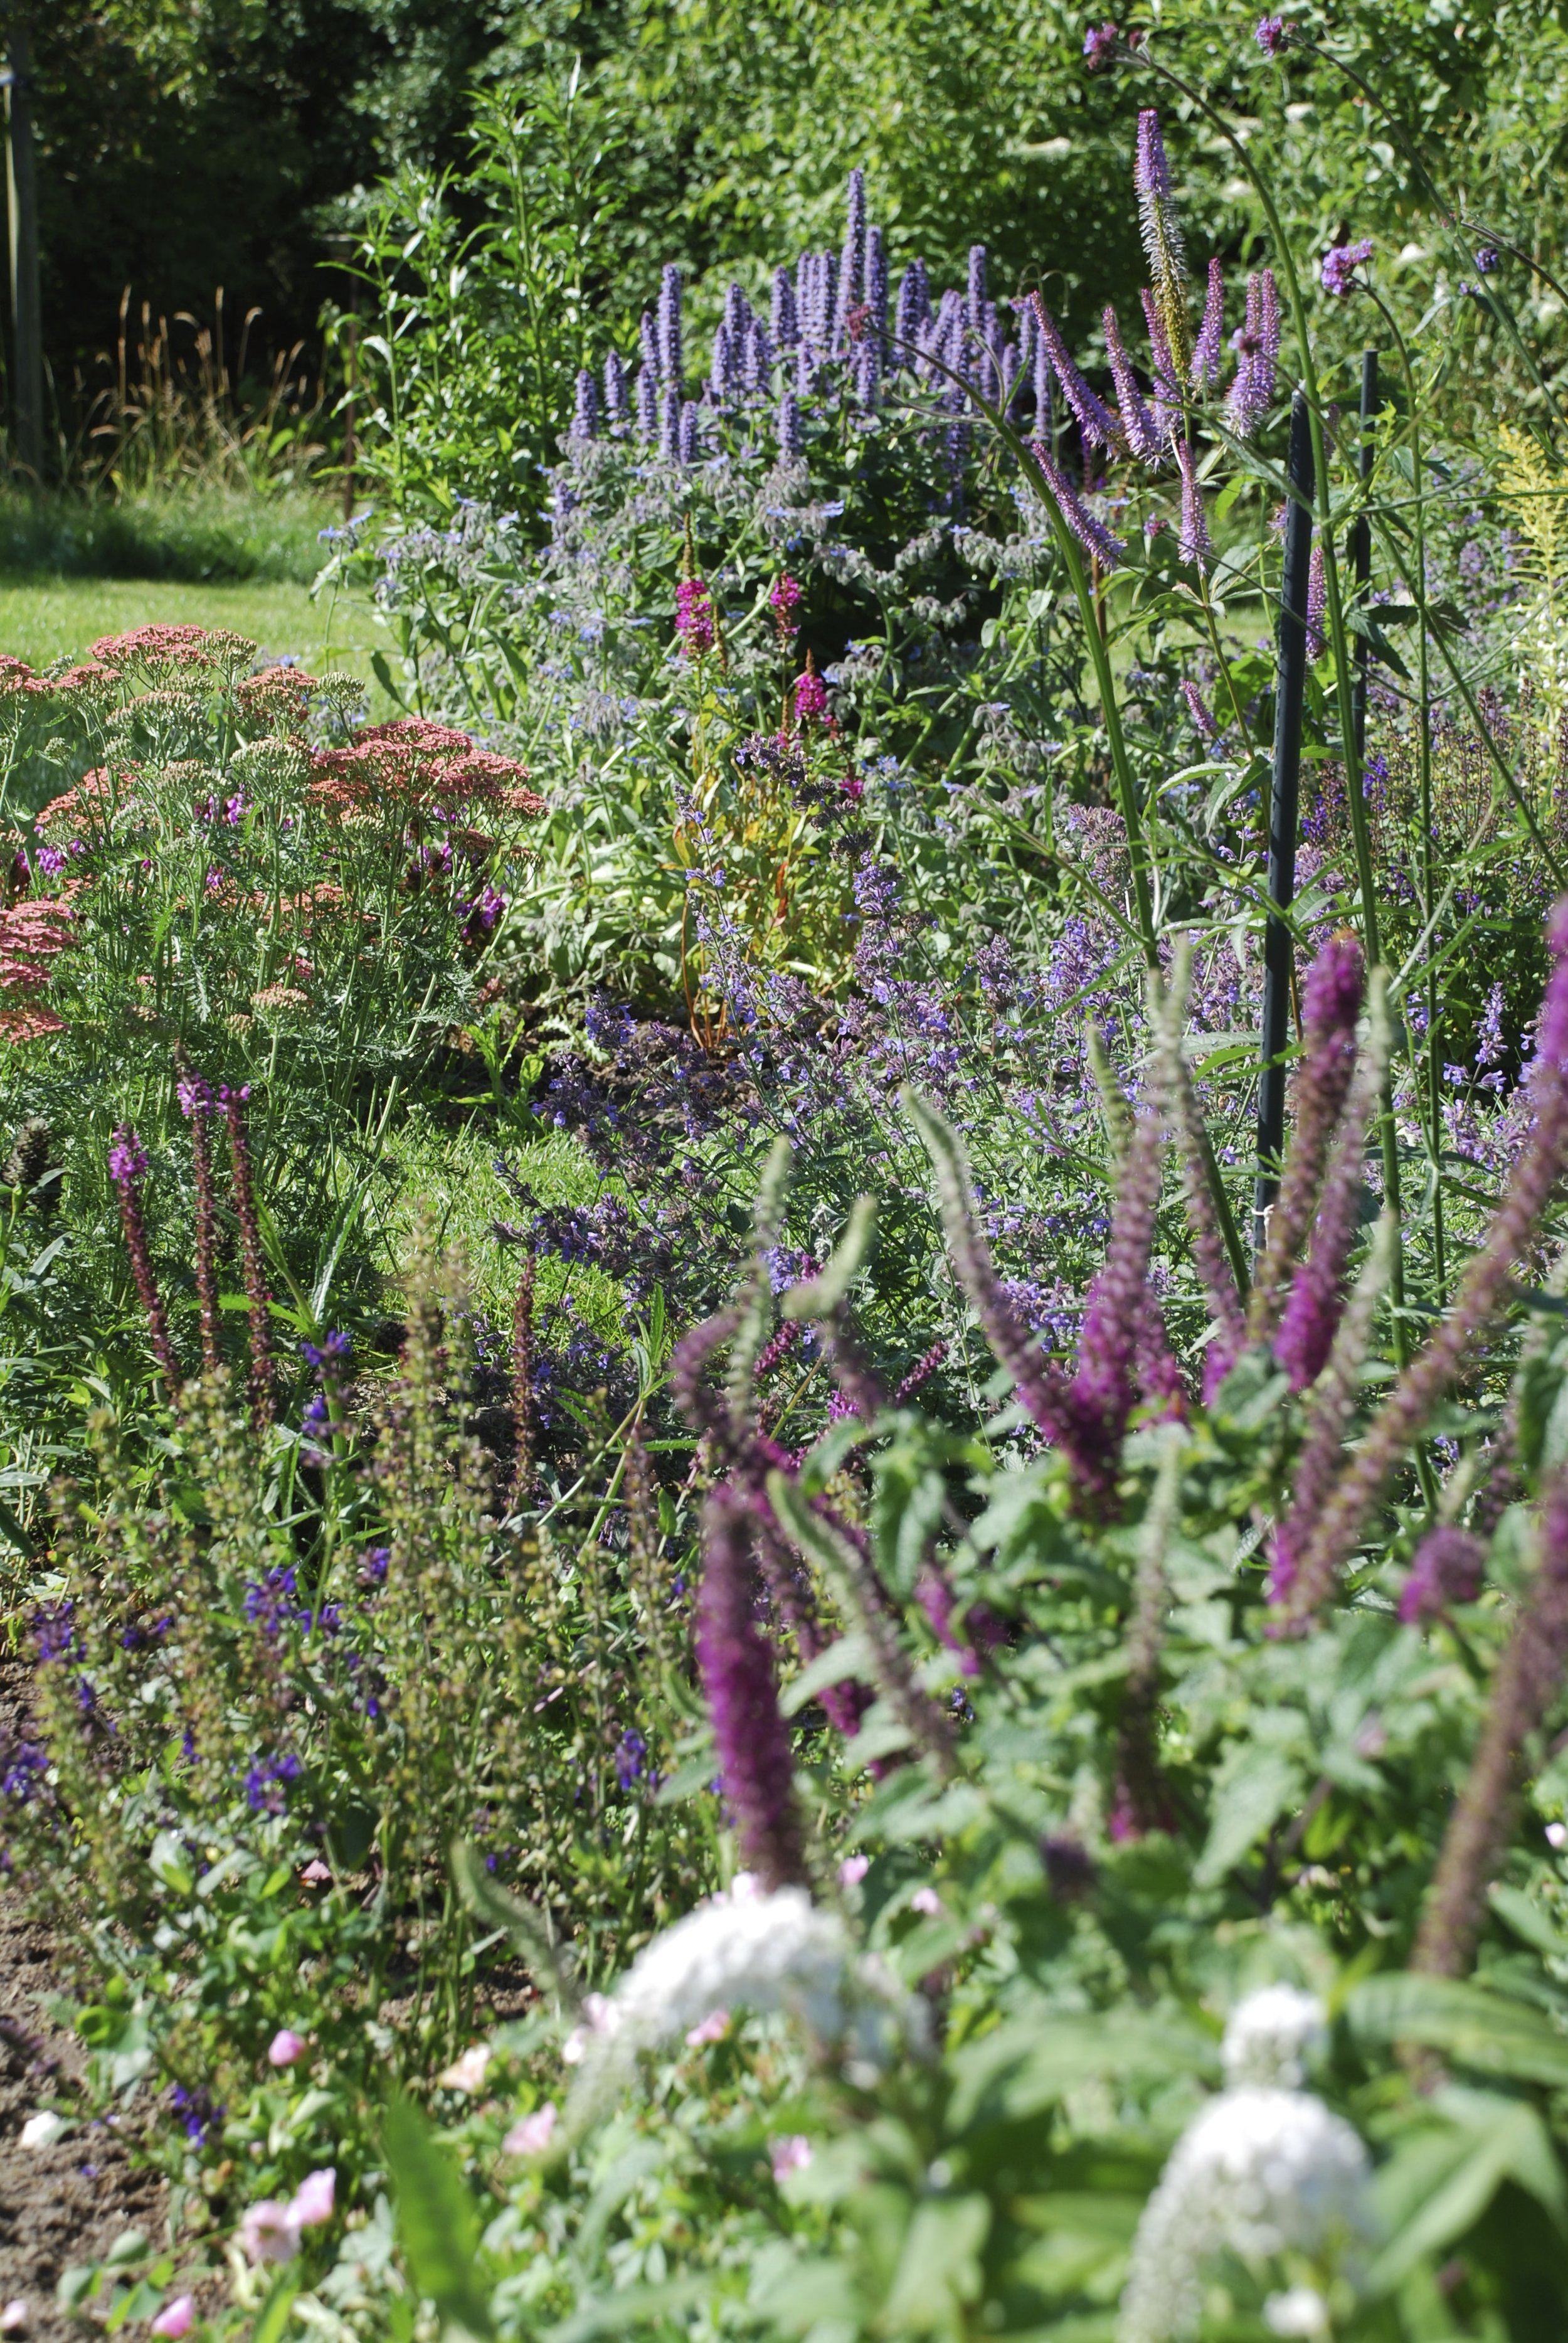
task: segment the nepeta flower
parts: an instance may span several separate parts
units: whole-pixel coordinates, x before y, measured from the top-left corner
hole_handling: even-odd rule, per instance
[[[1091,514],[1044,444],[1037,439],[1031,442],[1031,451],[1068,528],[1090,553],[1095,556],[1107,571],[1116,568],[1125,551],[1125,545]]]
[[[1321,279],[1324,291],[1333,297],[1344,297],[1352,291],[1354,280],[1353,271],[1372,258],[1374,247],[1372,239],[1362,239],[1354,244],[1332,247],[1322,262]]]

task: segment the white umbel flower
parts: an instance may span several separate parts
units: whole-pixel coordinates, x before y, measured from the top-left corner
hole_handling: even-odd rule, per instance
[[[1288,1985],[1275,1985],[1255,1992],[1240,2004],[1228,2023],[1221,2051],[1227,2085],[1299,2088],[1304,2081],[1307,2056],[1327,2046],[1326,2012],[1316,1996]]]
[[[844,2042],[854,2058],[883,2065],[900,2030],[910,2031],[911,2008],[879,1964],[857,1958],[840,1919],[814,1906],[806,1890],[793,1885],[765,1895],[743,1874],[729,1896],[718,1896],[653,1940],[639,1955],[613,1996],[585,2008],[588,2024],[567,2045],[565,2056],[583,2068],[576,2095],[579,2110],[626,2077],[639,2053],[684,2040],[717,2013],[739,2008],[759,2014],[784,2011],[799,2018],[820,2043]]]
[[[1288,1987],[1271,1987],[1241,2005],[1227,2029],[1222,2054],[1231,2084],[1197,2116],[1181,2138],[1140,2221],[1121,2313],[1121,2343],[1160,2343],[1196,2332],[1202,2310],[1202,2269],[1214,2255],[1228,2249],[1258,2271],[1285,2250],[1303,2255],[1322,2270],[1352,2272],[1357,2249],[1367,2238],[1371,2162],[1357,2132],[1315,2097],[1291,2086],[1302,2079],[1306,2051],[1323,2029],[1323,2011],[1312,1997]],[[1307,2288],[1302,2298],[1273,2297],[1274,2305],[1302,2310]]]

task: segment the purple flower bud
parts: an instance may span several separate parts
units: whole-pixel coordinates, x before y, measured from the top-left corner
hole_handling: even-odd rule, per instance
[[[1474,1602],[1484,1578],[1486,1550],[1479,1537],[1453,1524],[1442,1524],[1426,1534],[1416,1552],[1399,1602],[1399,1617],[1404,1624],[1425,1624],[1438,1617],[1453,1604]]]
[[[1084,437],[1090,446],[1111,450],[1120,437],[1117,419],[1087,385],[1068,352],[1058,327],[1037,292],[1030,296],[1040,341]]]
[[[1061,468],[1040,440],[1031,442],[1031,451],[1052,494],[1067,527],[1091,554],[1099,559],[1104,570],[1115,569],[1125,552],[1125,543],[1112,535],[1089,510]]]
[[[1355,269],[1372,258],[1374,247],[1371,239],[1363,239],[1354,244],[1334,246],[1325,256],[1322,264],[1321,279],[1323,290],[1332,297],[1345,297],[1352,290]]]
[[[1501,266],[1501,255],[1497,248],[1491,246],[1483,246],[1475,254],[1475,263],[1478,269],[1483,275],[1489,275],[1495,272]]]

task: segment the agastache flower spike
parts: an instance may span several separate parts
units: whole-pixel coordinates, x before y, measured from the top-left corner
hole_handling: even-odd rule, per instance
[[[869,323],[879,359],[884,353],[887,337],[889,277],[885,246],[881,230],[872,226],[867,235],[864,298],[869,313]]]
[[[1173,355],[1180,366],[1187,357],[1188,326],[1185,304],[1185,257],[1181,230],[1175,213],[1172,184],[1157,111],[1145,107],[1139,115],[1135,177],[1143,241],[1154,282],[1155,296]]]
[[[591,441],[598,437],[598,390],[594,377],[588,368],[578,369],[576,380],[574,413],[569,433],[571,439]]]
[[[929,283],[923,260],[917,257],[910,265],[900,280],[896,308],[895,333],[900,347],[895,354],[895,363],[906,365],[911,363],[911,354],[922,327],[929,323],[930,315]]]
[[[1179,554],[1181,560],[1197,568],[1205,576],[1212,564],[1213,551],[1190,442],[1179,437],[1174,445],[1181,479]]]
[[[863,297],[867,230],[864,171],[856,166],[849,174],[847,193],[847,221],[834,306],[832,345],[835,354],[841,353],[848,338],[849,312],[859,305]]]
[[[1523,1755],[1559,1695],[1568,1656],[1568,1476],[1559,1470],[1543,1493],[1536,1571],[1498,1666],[1474,1758],[1452,1814],[1412,1956],[1412,1969],[1455,1978],[1468,1973],[1487,1914],[1487,1892],[1511,1848]]]
[[[1195,387],[1211,387],[1219,380],[1223,327],[1223,279],[1221,261],[1215,256],[1209,264],[1207,299],[1201,322],[1194,345],[1191,377]]]
[[[139,1300],[147,1320],[153,1350],[171,1397],[178,1393],[181,1380],[169,1337],[166,1316],[152,1264],[141,1201],[140,1183],[147,1169],[147,1157],[133,1129],[122,1125],[116,1130],[108,1158],[109,1173],[117,1195],[125,1235]]]
[[[645,443],[651,443],[658,434],[658,406],[655,375],[652,369],[645,366],[638,370],[635,381],[635,392],[638,437]]]
[[[1374,971],[1369,1048],[1358,1072],[1322,1198],[1310,1253],[1295,1272],[1274,1342],[1275,1356],[1290,1375],[1292,1389],[1300,1393],[1314,1383],[1327,1362],[1343,1301],[1345,1270],[1359,1225],[1367,1131],[1377,1108],[1387,1058],[1388,1036],[1382,971]]]
[[[204,1370],[210,1374],[217,1372],[221,1363],[217,1334],[219,1314],[216,1273],[216,1219],[208,1131],[215,1103],[210,1087],[200,1076],[183,1070],[176,1090],[181,1111],[190,1122],[196,1200],[195,1260]]]
[[[1560,900],[1548,922],[1547,941],[1553,966],[1544,997],[1529,1091],[1534,1125],[1509,1175],[1503,1199],[1483,1246],[1472,1257],[1448,1313],[1396,1382],[1307,1536],[1289,1607],[1292,1621],[1306,1620],[1326,1600],[1383,1488],[1469,1351],[1507,1298],[1516,1264],[1533,1236],[1568,1155],[1568,902]]]
[[[1126,546],[1090,512],[1059,465],[1040,440],[1031,442],[1031,451],[1056,501],[1064,522],[1086,549],[1097,558],[1105,570],[1112,570],[1121,563]]]
[[[1327,942],[1310,967],[1302,990],[1303,1055],[1294,1087],[1295,1126],[1286,1157],[1279,1196],[1270,1215],[1267,1242],[1254,1278],[1248,1319],[1249,1337],[1257,1342],[1273,1333],[1286,1279],[1300,1260],[1320,1191],[1328,1154],[1350,1087],[1356,1059],[1355,1028],[1362,1000],[1362,948],[1353,935],[1343,930]]]
[[[777,433],[780,458],[787,461],[799,460],[803,451],[803,436],[799,403],[793,391],[787,387],[781,395],[778,414]]]
[[[1193,724],[1206,746],[1211,746],[1219,736],[1220,728],[1196,684],[1190,679],[1183,679],[1179,687]]]
[[[603,374],[606,418],[612,434],[621,437],[626,428],[628,418],[628,401],[626,371],[618,353],[612,348],[605,357]]]
[[[653,314],[646,310],[641,315],[639,328],[639,344],[641,363],[651,377],[657,379],[659,372],[659,355],[657,327]]]
[[[258,1427],[273,1419],[273,1379],[270,1324],[271,1298],[266,1275],[264,1250],[256,1202],[246,1111],[250,1090],[246,1086],[236,1091],[220,1087],[216,1100],[228,1129],[235,1202],[241,1232],[241,1245],[247,1296],[251,1361],[251,1394],[253,1413]]]
[[[725,1797],[733,1812],[744,1861],[769,1891],[805,1880],[805,1866],[792,1785],[792,1755],[788,1728],[779,1712],[773,1656],[757,1624],[752,1562],[753,1524],[749,1506],[722,1486],[712,1491],[704,1511],[705,1564],[695,1614],[695,1654],[713,1729]]]
[[[1109,362],[1116,391],[1121,432],[1131,453],[1148,467],[1157,466],[1169,453],[1169,446],[1138,386],[1121,334],[1115,307],[1107,304],[1102,317]]]
[[[1304,617],[1307,655],[1310,661],[1315,661],[1322,657],[1326,647],[1326,583],[1323,549],[1320,542],[1313,544],[1310,557],[1307,600]]]
[[[662,385],[674,389],[678,397],[683,377],[683,356],[681,307],[682,282],[680,267],[671,263],[663,267],[657,325],[658,369]]]
[[[793,350],[799,342],[799,328],[794,286],[789,269],[781,265],[774,272],[771,300],[770,327],[772,343],[780,352]]]
[[[1030,296],[1040,341],[1084,437],[1090,445],[1111,450],[1117,446],[1120,435],[1117,418],[1086,383],[1069,353],[1054,320],[1037,292]]]
[[[695,401],[689,399],[682,404],[679,416],[677,447],[678,461],[684,467],[693,466],[699,459],[699,410]]]

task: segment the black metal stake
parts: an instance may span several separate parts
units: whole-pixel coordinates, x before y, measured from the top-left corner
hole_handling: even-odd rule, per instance
[[[1371,427],[1380,406],[1378,353],[1369,348],[1362,355],[1360,410],[1359,477],[1363,488],[1372,476],[1374,451]],[[1364,766],[1368,669],[1371,646],[1365,635],[1357,635],[1354,647],[1354,678],[1352,687],[1352,726],[1358,769]],[[1365,606],[1371,571],[1371,524],[1364,509],[1354,523],[1351,546],[1357,606]]]
[[[1254,1254],[1264,1249],[1267,1213],[1277,1194],[1284,1137],[1285,1066],[1291,992],[1292,943],[1287,914],[1293,898],[1299,804],[1299,781],[1306,663],[1306,618],[1312,526],[1313,466],[1306,395],[1298,388],[1292,406],[1282,590],[1278,630],[1278,659],[1267,884],[1270,907],[1264,938],[1264,987],[1259,1099],[1254,1225]]]

